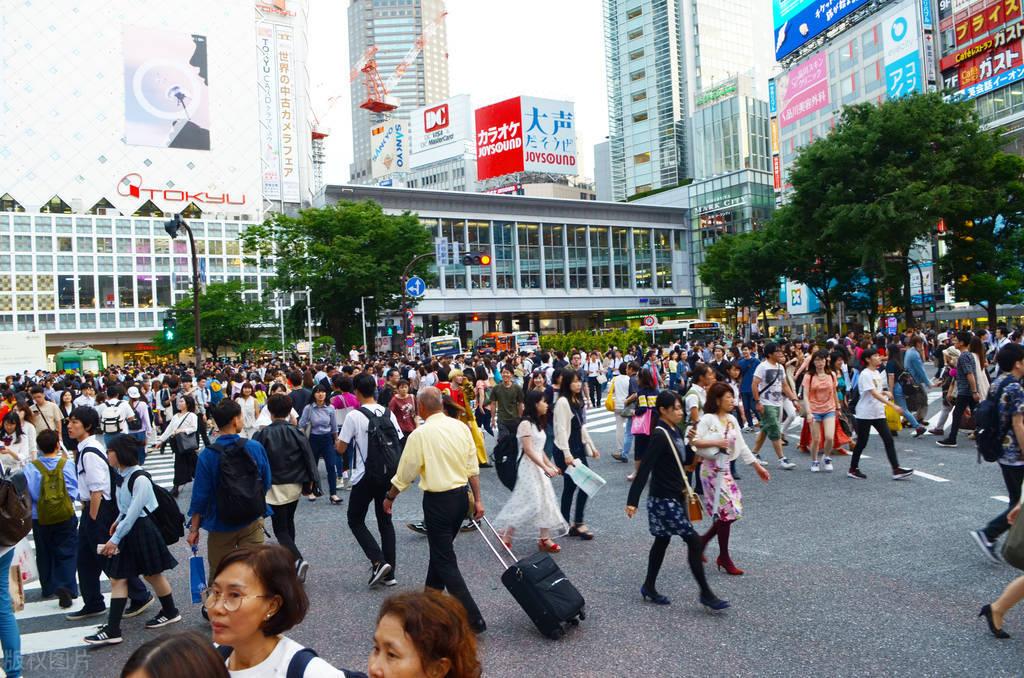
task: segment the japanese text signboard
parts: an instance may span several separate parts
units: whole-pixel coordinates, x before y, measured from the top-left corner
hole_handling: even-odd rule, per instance
[[[778,120],[780,129],[784,129],[789,125],[827,106],[830,103],[827,54],[821,52],[809,58],[776,79],[776,86],[779,110]]]
[[[477,175],[478,180],[524,171],[574,175],[578,173],[577,165],[574,108],[572,103],[524,96],[511,99],[478,109],[475,115],[476,123]]]

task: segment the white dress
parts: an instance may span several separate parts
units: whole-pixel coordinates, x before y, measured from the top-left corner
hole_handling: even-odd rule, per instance
[[[257,420],[258,416],[255,410],[258,406],[254,397],[250,396],[249,398],[244,398],[240,397],[236,400],[241,407],[243,418],[243,429],[241,436],[248,439],[253,437],[258,429],[257,424]]]
[[[551,481],[540,467],[523,454],[518,467],[517,478],[514,490],[494,521],[495,529],[506,530],[510,528],[529,531],[550,530],[552,538],[563,536],[568,532],[569,526],[562,516]],[[547,434],[525,419],[520,424],[516,434],[518,438],[530,437],[534,451],[543,454]]]

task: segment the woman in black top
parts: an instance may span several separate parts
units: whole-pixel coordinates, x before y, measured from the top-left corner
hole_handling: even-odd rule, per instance
[[[728,602],[717,598],[708,585],[703,566],[703,544],[688,517],[687,509],[683,501],[685,483],[679,467],[693,460],[676,456],[685,454],[685,444],[677,428],[684,416],[681,398],[675,391],[665,390],[659,394],[656,401],[657,425],[653,428],[646,454],[631,485],[625,510],[629,519],[635,515],[640,497],[649,475],[651,479],[647,503],[650,532],[655,538],[649,553],[647,575],[640,592],[644,599],[662,605],[670,604],[670,598],[657,592],[655,583],[673,534],[682,537],[688,547],[688,562],[693,575],[700,588],[700,602],[713,610],[722,610],[730,606]]]
[[[71,453],[77,451],[77,441],[68,434],[68,420],[73,409],[74,392],[71,390],[65,390],[60,392],[59,401],[58,405],[61,415],[61,439],[66,450]]]

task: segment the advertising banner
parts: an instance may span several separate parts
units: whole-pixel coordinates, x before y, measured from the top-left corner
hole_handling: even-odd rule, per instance
[[[933,26],[931,0],[921,0],[921,14],[922,28],[925,30],[932,30]]]
[[[1005,24],[1021,17],[1021,0],[1001,0],[1003,1],[978,11],[963,20],[954,23],[954,38],[957,46],[963,46]]]
[[[282,199],[289,202],[300,202],[300,187],[298,170],[299,122],[296,106],[295,89],[293,83],[298,81],[298,75],[293,76],[293,35],[291,27],[276,25],[275,30],[275,38],[277,54],[277,97],[279,106],[281,187]]]
[[[785,288],[787,312],[792,315],[800,315],[814,313],[820,309],[820,305],[817,299],[811,290],[804,284],[789,280],[785,280]]]
[[[577,163],[574,106],[572,102],[525,97],[520,97],[522,111],[524,171],[574,175],[578,173]]]
[[[378,179],[396,172],[404,172],[407,164],[406,157],[407,147],[406,132],[407,126],[405,122],[399,119],[394,119],[371,128],[371,169],[373,179]]]
[[[263,196],[266,200],[281,201],[280,152],[280,142],[278,118],[277,83],[277,73],[276,69],[278,60],[273,24],[260,21],[257,26],[258,72],[257,76]]]
[[[776,59],[781,60],[856,10],[867,4],[869,0],[821,0],[817,2],[810,0],[773,0],[774,33]]]
[[[473,135],[470,99],[469,95],[459,95],[434,105],[416,109],[411,112],[409,124],[410,154],[410,167],[414,168],[449,158],[459,156],[465,153],[467,144]]]
[[[953,0],[938,0],[938,19],[940,24],[946,19],[950,17],[953,13]]]
[[[769,104],[770,115],[775,116],[777,113],[777,93],[775,78],[769,80],[768,88]]]
[[[207,43],[206,36],[184,32],[126,26],[122,30],[122,43],[124,63],[125,121],[125,140],[127,144],[196,150],[210,150],[210,127]]]
[[[477,179],[481,181],[493,177],[524,171],[522,109],[520,98],[516,97],[475,110],[477,164]]]
[[[830,103],[827,54],[821,52],[814,55],[775,79],[780,112],[778,118],[780,130],[821,109]]]
[[[776,118],[771,118],[770,122],[771,138],[771,152],[776,155],[780,153],[779,130],[778,122]]]
[[[907,5],[901,10],[883,17],[881,25],[885,55],[885,70],[887,98],[894,99],[916,92],[923,91],[917,11],[913,5]]]
[[[774,190],[780,191],[782,187],[781,170],[781,161],[780,156],[776,155],[772,158],[773,170],[773,174]]]

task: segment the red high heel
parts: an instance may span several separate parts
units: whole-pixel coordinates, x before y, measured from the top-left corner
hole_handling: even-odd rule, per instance
[[[719,570],[725,570],[726,573],[730,575],[743,575],[744,571],[735,566],[735,565],[728,556],[719,555],[716,561],[717,566]]]
[[[562,549],[560,546],[550,539],[538,539],[538,549],[543,552],[552,553],[560,553]]]

